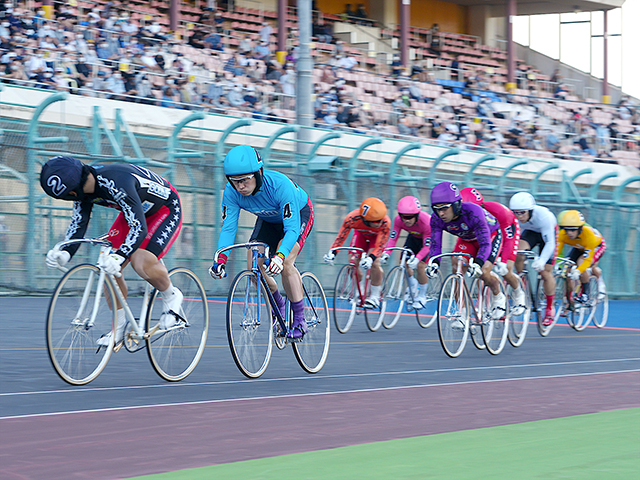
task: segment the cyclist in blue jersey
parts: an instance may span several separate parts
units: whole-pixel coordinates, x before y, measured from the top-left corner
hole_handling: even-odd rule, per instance
[[[473,203],[463,203],[461,194],[456,185],[450,182],[442,182],[433,188],[430,197],[432,208],[435,214],[431,216],[431,247],[430,256],[436,256],[442,253],[442,232],[446,231],[459,238],[453,251],[471,254],[474,262],[469,265],[472,276],[481,278],[493,293],[491,307],[491,314],[493,318],[498,319],[502,317],[506,311],[506,296],[500,291],[499,278],[491,274],[494,262],[501,252],[502,244],[502,235],[498,223],[495,218],[481,207]],[[433,264],[426,273],[432,278],[437,275],[438,264]]]
[[[307,330],[304,313],[302,282],[300,275],[294,264],[312,228],[314,221],[313,205],[307,193],[282,173],[263,169],[263,162],[258,152],[250,146],[242,145],[230,150],[224,160],[224,171],[229,183],[225,187],[222,203],[222,228],[218,244],[218,250],[234,244],[240,211],[245,210],[254,214],[258,217],[249,241],[259,241],[268,244],[271,256],[270,263],[266,269],[268,285],[278,305],[281,315],[285,316],[285,301],[278,289],[277,283],[272,277],[281,273],[284,288],[291,303],[293,314],[292,330],[287,334],[292,338],[301,338]],[[220,254],[218,262],[214,262],[209,271],[212,277],[218,279],[226,276],[225,267],[227,259],[226,255]]]

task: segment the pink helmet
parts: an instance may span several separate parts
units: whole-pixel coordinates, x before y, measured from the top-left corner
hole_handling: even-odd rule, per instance
[[[477,189],[469,187],[470,188],[465,188],[461,190],[462,201],[468,203],[473,203],[477,205],[482,206],[484,202],[484,199],[481,193]]]
[[[398,203],[397,208],[399,215],[416,215],[420,213],[421,209],[421,205],[419,199],[415,197],[411,196],[404,196]]]

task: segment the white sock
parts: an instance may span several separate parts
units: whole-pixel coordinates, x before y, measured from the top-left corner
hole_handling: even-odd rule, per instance
[[[116,333],[115,342],[118,343],[123,337],[124,330],[126,322],[126,316],[124,308],[117,309],[117,320]]]
[[[426,291],[428,287],[428,283],[424,283],[419,285],[419,289],[418,296],[426,296]]]
[[[160,292],[164,300],[169,300],[174,294],[174,287],[171,282],[170,283],[169,287],[165,290]]]
[[[412,276],[413,277],[409,277],[409,281],[410,287],[414,292],[418,287],[418,282],[416,278]]]
[[[371,289],[370,296],[373,297],[379,297],[380,295],[381,287],[383,286],[377,286],[371,285]]]

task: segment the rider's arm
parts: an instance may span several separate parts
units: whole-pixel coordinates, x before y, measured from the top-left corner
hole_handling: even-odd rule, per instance
[[[65,236],[65,241],[75,239],[79,239],[83,238],[86,232],[90,218],[93,204],[89,202],[73,202],[72,218],[71,222],[67,230]],[[64,248],[73,258],[80,245],[81,244],[73,244]]]
[[[469,228],[475,233],[478,246],[478,251],[475,257],[474,261],[481,266],[487,261],[491,254],[491,249],[492,245],[491,240],[491,231],[487,222],[487,217],[482,207],[472,204],[463,204],[468,216]],[[493,217],[490,217],[494,222]]]
[[[592,265],[596,250],[602,241],[602,237],[598,234],[589,226],[585,225],[580,236],[580,245],[584,248],[587,255],[578,269],[581,273],[583,272]]]
[[[403,229],[403,223],[400,216],[398,214],[394,220],[393,224],[386,247],[389,248],[395,247],[401,233]]]
[[[238,220],[240,211],[240,207],[237,201],[240,194],[235,191],[231,185],[227,184],[224,191],[222,203],[222,226],[217,248],[219,250],[233,244],[235,240],[238,224]],[[223,253],[219,257],[220,263],[226,263],[227,255]]]
[[[442,252],[442,235],[444,223],[439,219],[437,215],[432,215],[430,221],[431,225],[430,248],[430,256],[433,257],[440,255]],[[434,262],[438,264],[440,263],[440,259],[435,259]]]
[[[126,189],[128,195],[114,197],[114,199],[121,209],[125,219],[129,227],[129,230],[122,244],[115,253],[126,259],[130,257],[140,246],[143,242],[147,234],[148,230],[146,219],[141,201],[135,188]]]
[[[279,192],[279,201],[284,229],[284,236],[277,251],[286,257],[297,242],[300,235],[301,224],[300,219],[300,209],[305,205],[300,205],[299,198],[308,199],[307,195],[302,195],[300,189],[297,185],[287,178],[287,181],[282,183]]]
[[[431,218],[426,212],[420,212],[417,224],[419,232],[422,232],[422,242],[423,246],[416,256],[420,259],[426,259],[430,252],[431,238],[431,226],[430,222]]]
[[[374,260],[382,255],[384,248],[387,243],[389,239],[390,231],[390,226],[391,222],[389,217],[385,216],[381,225],[378,230],[375,243],[372,250],[369,252],[369,256],[373,258]]]
[[[355,223],[360,217],[360,210],[358,209],[349,213],[345,218],[343,222],[336,238],[330,248],[331,249],[337,248],[343,245]]]
[[[552,258],[556,249],[556,227],[557,223],[553,214],[547,209],[543,209],[547,211],[545,212],[544,225],[543,225],[540,232],[545,245],[540,254],[540,257],[545,263]]]

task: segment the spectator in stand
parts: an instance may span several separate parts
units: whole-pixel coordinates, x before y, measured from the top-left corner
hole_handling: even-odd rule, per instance
[[[337,57],[337,62],[336,67],[340,69],[344,69],[350,71],[355,67],[358,66],[358,62],[352,54],[348,53],[343,56],[341,55]]]
[[[544,145],[546,150],[554,153],[558,153],[561,144],[559,139],[556,133],[553,129],[548,129],[545,139],[545,143]]]
[[[283,101],[283,107],[287,109],[291,109],[295,107],[295,93],[296,77],[295,70],[291,67],[286,69],[284,74],[279,79],[280,88],[284,96]]]
[[[214,19],[213,21],[215,26],[218,33],[223,33],[224,29],[224,24],[225,20],[220,10],[216,10],[213,17]]]
[[[428,48],[429,52],[437,57],[439,57],[441,53],[441,36],[438,23],[434,23],[432,26],[428,35],[428,39],[427,43],[430,43]]]
[[[323,43],[329,44],[333,41],[332,33],[332,29],[330,25],[322,19],[320,19],[313,23],[313,28],[312,33],[318,40],[318,42]]]
[[[267,46],[269,46],[271,42],[271,37],[273,30],[269,22],[265,21],[264,21],[260,30],[259,33],[260,38],[261,42],[265,42]]]
[[[220,34],[212,30],[203,40],[205,47],[215,51],[223,51],[224,49],[222,42],[222,38]]]
[[[144,104],[156,104],[156,98],[153,92],[153,87],[145,68],[142,68],[140,72],[136,75],[135,80],[135,85],[138,97],[142,97],[139,101]]]
[[[250,37],[249,34],[245,34],[241,40],[238,47],[238,50],[246,55],[250,55],[253,52],[254,48],[253,42]]]
[[[241,84],[236,84],[226,95],[228,103],[229,103],[230,107],[236,110],[240,110],[245,107],[245,103],[242,92],[243,90]]]
[[[270,55],[264,59],[266,67],[265,79],[271,81],[278,81],[283,73],[282,65],[277,60],[274,56]]]
[[[253,58],[261,60],[265,60],[271,54],[269,45],[267,41],[261,40],[255,47],[253,53]]]
[[[363,3],[359,3],[357,8],[353,16],[354,16],[358,19],[357,23],[362,24],[360,25],[372,26],[373,22],[368,19],[368,15],[366,11],[365,5]]]
[[[21,61],[15,56],[11,58],[11,62],[7,64],[4,70],[0,74],[0,79],[5,83],[16,85],[26,85],[28,82],[28,78],[23,65]]]
[[[403,115],[399,118],[397,128],[398,126],[398,131],[400,135],[409,136],[418,136],[418,129],[410,124],[410,115]]]
[[[256,89],[254,85],[248,85],[246,88],[246,92],[243,98],[245,104],[249,109],[254,110],[256,105],[259,101],[258,97],[256,94]]]
[[[402,65],[400,60],[400,56],[398,54],[394,54],[390,66],[390,73],[392,77],[399,77],[402,72]]]
[[[345,16],[347,20],[352,20],[352,22],[355,18],[355,13],[352,9],[352,5],[350,4],[345,4],[345,10],[343,14],[343,16]]]

